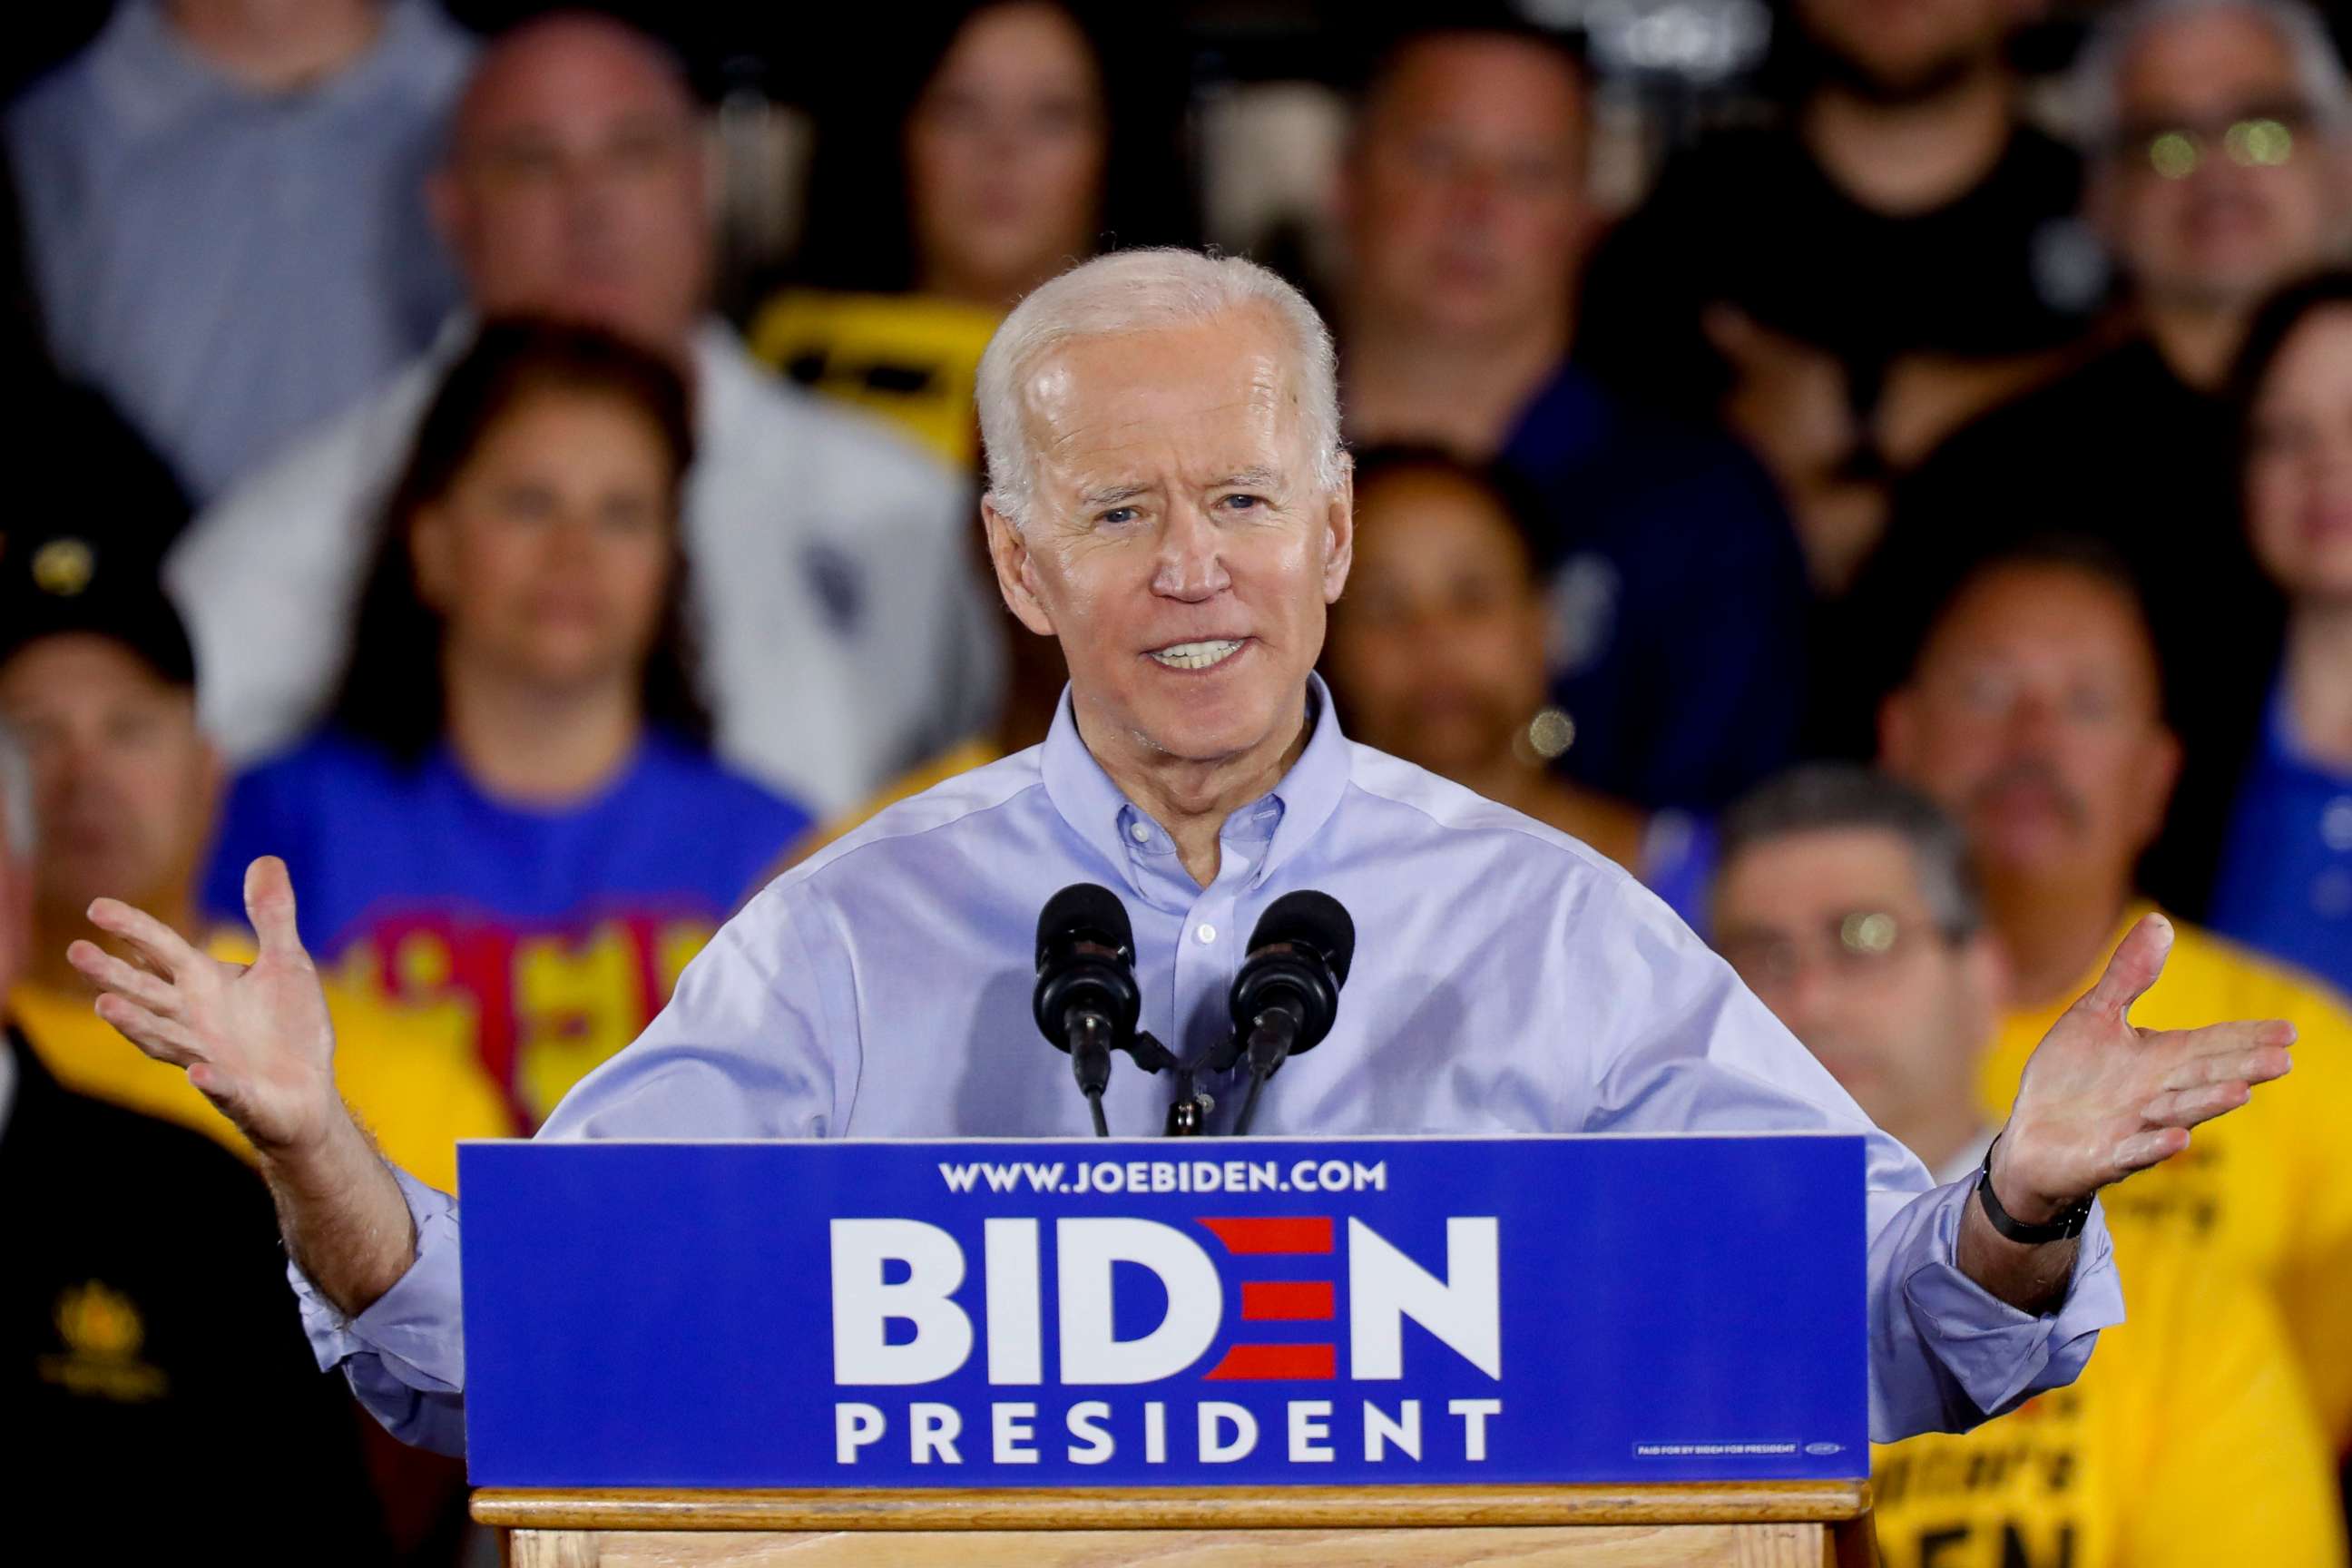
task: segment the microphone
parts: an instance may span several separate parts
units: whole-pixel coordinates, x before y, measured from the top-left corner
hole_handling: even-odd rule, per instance
[[[1219,1071],[1228,1070],[1246,1050],[1252,1083],[1235,1127],[1235,1135],[1247,1133],[1264,1085],[1291,1056],[1309,1050],[1327,1036],[1336,1017],[1339,991],[1349,972],[1355,942],[1353,921],[1339,901],[1320,891],[1302,890],[1279,898],[1263,915],[1250,939],[1248,952],[1234,982],[1229,1005],[1235,1035],[1211,1063]]]
[[[1074,1074],[1090,1106],[1096,1135],[1109,1136],[1102,1099],[1109,1079],[1113,1049],[1131,1047],[1141,1001],[1134,973],[1134,949],[1130,920],[1119,898],[1101,885],[1082,883],[1064,888],[1045,903],[1036,931],[1036,984],[1032,1005],[1035,1021],[1050,1043],[1071,1057]]]

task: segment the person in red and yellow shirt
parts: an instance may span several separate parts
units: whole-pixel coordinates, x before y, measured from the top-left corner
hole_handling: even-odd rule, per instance
[[[2328,1447],[2269,1289],[2177,1227],[2141,1217],[2134,1203],[2148,1172],[2104,1194],[2127,1317],[2103,1337],[2082,1377],[1965,1434],[1929,1434],[1874,1449],[1874,1512],[1888,1568],[2177,1568],[2229,1563],[2319,1568],[2343,1561],[2344,1540],[2328,1473]],[[2006,1003],[2008,960],[1990,931],[1958,826],[1915,790],[1857,768],[1816,766],[1767,784],[1725,818],[1712,920],[1722,954],[1878,1124],[1917,1153],[1941,1184],[1965,1179],[1985,1158],[1999,1124],[1974,1093]],[[2301,1067],[2286,1082],[2263,1088],[2249,1113],[2294,1094]],[[2168,962],[2165,982],[2189,954],[2181,944]]]
[[[607,332],[516,318],[488,322],[438,383],[384,508],[334,706],[308,739],[241,773],[229,787],[199,899],[216,916],[240,913],[248,867],[268,855],[290,867],[310,949],[345,984],[394,1004],[464,1012],[478,1060],[505,1093],[517,1131],[533,1131],[574,1083],[634,1038],[666,1004],[679,974],[764,868],[809,826],[807,812],[718,758],[689,640],[685,492],[694,452],[691,391],[669,362]]]
[[[2032,1043],[2102,965],[2144,907],[2134,893],[2133,865],[2160,828],[2181,755],[2164,721],[2157,654],[2129,572],[2097,545],[2046,539],[1990,559],[1962,584],[1929,628],[1914,672],[1881,711],[1883,763],[1939,802],[1964,824],[1984,875],[1991,921],[2013,969],[2012,1003],[1976,1074],[1976,1109],[1988,1116],[2011,1102]],[[2273,1297],[2337,1452],[2352,1447],[2352,1012],[2326,988],[2179,921],[2162,978],[2133,1008],[2134,1024],[2158,1030],[2214,1015],[2287,1018],[2298,1030],[2292,1082],[2199,1131],[2189,1151],[2109,1194],[2110,1221],[2162,1235],[2217,1265],[2243,1268]]]
[[[54,538],[9,559],[0,588],[0,706],[33,763],[37,823],[32,951],[24,974],[6,993],[6,1009],[47,1071],[67,1089],[197,1129],[249,1158],[245,1140],[178,1069],[136,1052],[92,1011],[93,993],[65,962],[67,945],[87,933],[86,908],[97,896],[136,897],[183,931],[206,931],[215,957],[250,956],[249,933],[208,925],[194,915],[195,871],[212,831],[223,766],[196,725],[194,662],[181,622],[150,577],[81,538]],[[457,1141],[509,1132],[503,1098],[473,1058],[470,1037],[454,1015],[394,1010],[340,986],[330,993],[341,1093],[390,1156],[454,1182]]]

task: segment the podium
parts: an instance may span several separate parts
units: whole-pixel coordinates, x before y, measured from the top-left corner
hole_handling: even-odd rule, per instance
[[[1863,1142],[1851,1135],[1625,1137],[468,1144],[461,1151],[468,1451],[477,1519],[505,1531],[516,1565],[939,1563],[1609,1563],[1859,1564],[1876,1561],[1869,1526]]]

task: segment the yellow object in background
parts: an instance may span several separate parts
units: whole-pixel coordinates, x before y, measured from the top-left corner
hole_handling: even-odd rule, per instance
[[[331,982],[326,987],[336,1033],[336,1073],[342,1096],[389,1159],[426,1184],[451,1193],[457,1189],[456,1146],[460,1138],[510,1136],[515,1132],[503,1099],[474,1057],[470,1025],[458,1010],[394,1009]],[[188,1082],[184,1069],[148,1058],[94,1014],[92,994],[21,984],[7,994],[8,1013],[43,1064],[65,1089],[203,1131],[249,1160],[253,1152],[233,1125]],[[250,963],[257,950],[248,937],[219,933],[206,942],[206,952],[224,963]]]
[[[2101,1201],[2116,1230],[2149,1231],[2217,1265],[2244,1273],[2272,1291],[2335,1451],[2352,1447],[2352,1016],[2344,1001],[2320,983],[2175,919],[2176,939],[2158,983],[2132,1007],[2131,1022],[2143,1028],[2186,1028],[2227,1020],[2287,1019],[2298,1029],[2292,1072],[2283,1080],[2257,1088],[2251,1104],[2195,1130],[2189,1151],[2102,1193]],[[2057,1004],[2011,1014],[1983,1061],[1979,1087],[1983,1109],[1995,1126],[2007,1118],[2027,1058],[2064,1007]],[[2110,946],[2117,943],[2147,909],[2130,910]],[[2095,970],[2067,993],[2067,1002],[2091,988]],[[2126,1273],[2126,1311],[2139,1310]]]
[[[959,472],[971,472],[979,456],[973,387],[980,357],[1002,314],[961,302],[921,294],[871,294],[791,289],[773,297],[754,315],[749,336],[752,353],[787,377],[890,419]]]
[[[2113,1227],[2127,1321],[2105,1331],[2081,1377],[1966,1434],[1930,1434],[1873,1448],[1874,1506],[1884,1563],[1889,1568],[2183,1568],[2255,1563],[2269,1568],[2330,1568],[2346,1561],[2342,1518],[2325,1438],[2269,1293],[2243,1276],[2157,1230],[2119,1223]]]

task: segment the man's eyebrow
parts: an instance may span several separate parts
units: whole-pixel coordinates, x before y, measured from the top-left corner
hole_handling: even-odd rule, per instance
[[[1264,489],[1276,487],[1279,482],[1279,477],[1273,469],[1263,467],[1252,467],[1234,472],[1212,482],[1211,489]]]
[[[1080,505],[1087,508],[1108,507],[1123,503],[1148,493],[1149,487],[1139,483],[1124,483],[1106,486],[1082,492],[1079,498]]]

